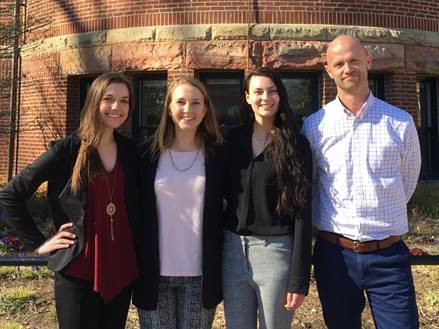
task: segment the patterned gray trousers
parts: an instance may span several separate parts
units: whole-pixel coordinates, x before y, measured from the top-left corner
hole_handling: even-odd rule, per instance
[[[214,318],[215,308],[211,309],[206,309],[202,307],[201,294],[201,277],[165,277],[161,276],[159,283],[159,289],[157,309],[153,311],[138,309],[139,319],[141,329],[210,329]]]

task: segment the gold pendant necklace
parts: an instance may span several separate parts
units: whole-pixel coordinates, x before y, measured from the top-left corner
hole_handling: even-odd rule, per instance
[[[115,239],[114,234],[114,230],[113,225],[114,221],[113,216],[116,212],[116,206],[113,202],[112,200],[113,194],[115,188],[117,175],[116,170],[116,166],[113,170],[113,185],[111,191],[110,189],[109,180],[108,178],[109,174],[107,174],[105,178],[106,178],[107,189],[109,196],[109,202],[106,207],[106,212],[109,217],[110,223],[110,233],[112,241],[116,240]]]

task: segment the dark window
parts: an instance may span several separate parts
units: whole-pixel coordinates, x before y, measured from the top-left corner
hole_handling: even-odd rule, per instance
[[[79,114],[82,110],[84,106],[86,97],[92,83],[96,77],[94,76],[92,77],[81,77],[80,79],[78,104],[79,108],[78,107],[78,112]]]
[[[384,76],[379,74],[369,74],[368,78],[369,82],[369,88],[372,92],[374,96],[382,100],[386,100],[385,99]]]
[[[281,72],[280,74],[288,94],[289,103],[293,111],[294,111],[299,115],[303,117],[308,115],[318,110],[320,106],[319,102],[320,98],[319,93],[319,73],[299,73]]]
[[[133,114],[132,137],[138,142],[143,142],[145,139],[153,134],[159,123],[167,90],[167,77],[166,73],[159,73],[155,74],[149,74],[135,77],[134,82],[136,93],[136,98],[137,102],[135,110]]]
[[[199,72],[198,77],[206,86],[209,95],[214,105],[216,111],[220,126],[225,130],[236,124],[240,123],[241,119],[240,111],[242,87],[244,74],[241,72]]]
[[[422,161],[421,174],[421,178],[425,179],[432,178],[439,178],[439,158],[438,154],[439,146],[438,96],[437,93],[437,79],[430,78],[428,79],[424,79],[417,82],[417,88],[418,104],[421,115],[421,125],[418,131],[421,147]]]

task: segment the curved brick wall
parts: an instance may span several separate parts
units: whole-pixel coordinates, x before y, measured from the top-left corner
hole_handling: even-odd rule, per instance
[[[27,43],[22,47],[21,92],[18,161],[19,168],[30,162],[47,147],[48,141],[65,136],[78,126],[78,103],[79,77],[97,74],[111,70],[124,71],[134,75],[149,72],[167,72],[168,80],[180,76],[196,76],[200,70],[247,70],[254,66],[266,66],[285,71],[308,71],[322,73],[327,43],[337,35],[347,33],[355,35],[364,42],[374,58],[372,70],[385,75],[386,100],[409,111],[419,123],[419,114],[416,93],[416,80],[425,77],[439,77],[439,19],[438,0],[423,1],[405,0],[390,1],[364,0],[277,1],[259,0],[240,1],[124,0],[27,0],[27,18],[46,18],[51,22],[27,36]],[[321,103],[327,102],[335,96],[335,85],[326,75],[321,74]],[[10,54],[0,48],[0,78],[10,78]],[[5,156],[0,161],[0,175],[5,169]],[[4,150],[5,140],[0,135],[0,147]],[[7,124],[0,121],[0,129]],[[0,107],[7,108],[5,101]],[[392,4],[385,7],[384,2]]]
[[[326,0],[314,1],[310,0],[294,1],[269,1],[265,0],[233,1],[218,1],[196,0],[191,1],[171,0],[116,0],[100,1],[78,0],[28,0],[28,15],[36,17],[49,17],[53,22],[48,32],[50,36],[61,35],[107,29],[144,26],[191,24],[254,23],[267,24],[271,23],[280,24],[323,24],[373,26],[391,28],[402,28],[432,31],[439,31],[439,13],[437,0],[424,1],[406,0],[387,1],[365,0],[360,2],[349,0],[336,1]]]

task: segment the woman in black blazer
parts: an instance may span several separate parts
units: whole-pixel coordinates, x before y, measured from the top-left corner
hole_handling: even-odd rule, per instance
[[[108,73],[97,77],[90,87],[81,116],[81,122],[78,131],[59,141],[11,180],[0,193],[0,202],[14,231],[18,234],[27,249],[34,250],[37,255],[48,256],[48,267],[55,272],[55,300],[60,329],[107,328],[124,328],[132,291],[132,284],[138,276],[138,267],[135,249],[139,240],[135,235],[139,226],[137,159],[134,142],[115,131],[127,118],[132,108],[133,96],[130,82],[120,74]],[[37,227],[26,207],[25,202],[44,181],[48,181],[48,199],[57,233],[47,240]]]
[[[213,320],[216,305],[222,300],[221,277],[223,190],[225,161],[221,144],[222,137],[219,131],[213,107],[203,83],[194,79],[179,79],[170,86],[159,126],[151,142],[140,146],[140,172],[142,211],[142,245],[139,256],[140,266],[140,279],[135,287],[133,301],[138,308],[141,328],[192,328],[197,329],[210,328]]]

